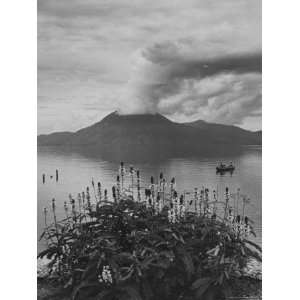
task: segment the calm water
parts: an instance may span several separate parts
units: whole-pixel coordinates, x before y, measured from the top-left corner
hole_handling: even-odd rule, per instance
[[[191,190],[195,187],[207,186],[210,190],[217,189],[220,196],[224,194],[227,185],[231,192],[235,192],[240,187],[241,193],[246,194],[251,198],[251,202],[246,208],[246,214],[252,218],[255,222],[255,228],[257,235],[256,242],[261,243],[261,204],[262,186],[261,163],[261,147],[247,147],[233,154],[223,153],[204,155],[198,157],[182,158],[176,158],[147,162],[136,162],[132,159],[127,166],[132,163],[136,169],[140,169],[142,180],[142,184],[147,185],[150,181],[150,176],[158,176],[161,171],[166,178],[176,177],[177,187],[178,191]],[[95,182],[100,181],[103,187],[108,189],[109,194],[114,183],[119,165],[119,161],[108,160],[95,156],[88,156],[76,153],[67,153],[51,149],[44,148],[38,150],[38,201],[37,205],[38,213],[38,236],[41,235],[44,225],[43,207],[51,207],[51,199],[55,197],[57,204],[58,218],[64,217],[63,208],[63,203],[68,200],[69,192],[75,196],[89,185],[91,187],[91,180],[93,177]],[[220,161],[228,163],[232,161],[236,167],[236,169],[233,174],[218,175],[215,171],[216,166]],[[44,242],[38,242],[38,252],[44,247]],[[55,170],[59,169],[59,179],[56,183],[55,176]],[[46,181],[43,185],[42,178],[42,173],[46,173]],[[49,176],[53,176],[52,180]]]

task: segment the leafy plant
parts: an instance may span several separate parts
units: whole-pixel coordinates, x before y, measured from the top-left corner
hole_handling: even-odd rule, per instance
[[[215,213],[209,214],[209,199],[203,199],[205,209],[201,214],[201,208],[194,211],[183,211],[183,197],[178,197],[174,188],[175,180],[172,180],[171,200],[167,203],[165,194],[159,200],[164,199],[164,205],[157,205],[153,197],[153,182],[150,190],[146,191],[146,202],[134,201],[132,188],[129,195],[119,190],[124,181],[121,176],[122,181],[118,178],[117,190],[113,192],[114,202],[107,201],[107,190],[104,198],[93,206],[88,195],[86,204],[83,195],[80,199],[80,209],[76,212],[74,200],[70,196],[71,214],[66,209],[66,218],[58,222],[55,215],[55,200],[52,205],[54,217],[54,223],[48,226],[45,212],[45,230],[41,238],[47,239],[47,249],[40,253],[39,257],[46,257],[51,259],[49,276],[70,291],[73,299],[96,299],[100,300],[117,299],[149,300],[160,299],[219,299],[230,294],[229,281],[240,276],[250,256],[261,260],[261,248],[241,234],[241,222],[238,229],[229,221],[228,200],[220,219]],[[172,208],[176,217],[169,215]],[[98,183],[98,196],[102,193]],[[161,175],[160,180],[164,183]]]

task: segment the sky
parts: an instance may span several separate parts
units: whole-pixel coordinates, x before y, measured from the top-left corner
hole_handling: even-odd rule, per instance
[[[184,122],[201,119],[210,122],[236,125],[249,130],[261,130],[261,88],[261,0],[162,0],[158,1],[140,0],[38,0],[38,134],[48,133],[56,131],[74,131],[92,124],[100,120],[109,113],[116,110],[121,114],[146,113],[161,113],[173,121]]]

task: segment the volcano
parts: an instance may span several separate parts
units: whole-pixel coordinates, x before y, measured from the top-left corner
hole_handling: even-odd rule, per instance
[[[115,112],[110,114],[100,121],[88,127],[79,130],[75,132],[60,132],[38,136],[38,146],[45,146],[66,147],[74,149],[87,149],[104,154],[117,156],[121,158],[136,153],[147,155],[159,155],[166,153],[171,156],[180,156],[184,154],[195,154],[215,148],[222,147],[244,145],[261,145],[261,133],[248,131],[235,126],[208,123],[201,120],[189,123],[176,123],[159,114],[121,115]]]

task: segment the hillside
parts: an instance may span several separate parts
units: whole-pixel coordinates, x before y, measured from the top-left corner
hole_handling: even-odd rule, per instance
[[[74,132],[61,132],[38,136],[38,146],[62,146],[66,147],[91,149],[100,153],[120,156],[137,152],[152,155],[158,155],[163,152],[178,155],[190,153],[196,153],[216,147],[220,146],[255,145],[261,144],[261,134],[249,131],[233,126],[217,124],[213,124],[202,121],[198,121],[189,123],[179,123],[173,122],[159,114],[133,115],[119,115],[116,113],[111,113],[102,120],[93,125]]]

